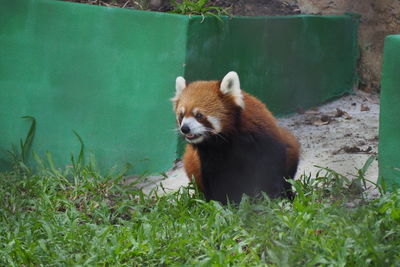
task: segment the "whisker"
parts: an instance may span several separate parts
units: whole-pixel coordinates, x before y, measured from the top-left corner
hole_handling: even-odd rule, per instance
[[[218,133],[215,134],[223,140],[223,141],[228,142],[228,141],[222,134]]]
[[[219,137],[224,141],[226,142],[228,141],[222,134],[217,132],[216,130],[211,128],[205,127],[206,131],[209,133],[211,133]]]

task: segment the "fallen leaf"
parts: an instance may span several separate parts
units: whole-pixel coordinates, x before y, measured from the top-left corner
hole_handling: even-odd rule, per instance
[[[338,108],[336,108],[336,115],[334,116],[338,117],[342,117],[343,116],[345,112],[342,110]]]
[[[346,112],[343,116],[344,119],[348,120],[352,119],[352,116]]]
[[[368,153],[372,152],[372,148],[373,147],[369,146],[365,149],[362,149],[355,145],[351,146],[345,146],[336,151],[335,151],[331,154],[335,155],[340,153],[341,152],[352,154],[355,153],[365,153],[370,154]]]
[[[351,146],[345,146],[343,149],[344,152],[349,153],[356,153],[361,152],[361,149],[359,147],[355,146],[349,147]]]
[[[330,123],[330,121],[323,121],[320,119],[313,121],[313,125],[319,126],[326,125]]]
[[[317,235],[319,235],[323,233],[323,230],[321,229],[317,229],[313,232]]]
[[[370,108],[366,105],[362,104],[360,110],[360,111],[364,112],[362,111],[370,111]]]
[[[316,115],[320,114],[320,112],[316,110],[308,110],[304,112],[304,114],[311,115]]]
[[[353,119],[352,118],[352,116],[347,113],[348,112],[342,110],[338,108],[336,110],[336,115],[334,116],[339,117],[341,117],[347,120]]]
[[[322,115],[321,117],[321,121],[326,122],[330,122],[331,121],[331,117],[327,115]]]

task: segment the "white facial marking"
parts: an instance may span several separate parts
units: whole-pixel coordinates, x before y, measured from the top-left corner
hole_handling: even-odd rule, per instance
[[[186,133],[185,137],[186,135],[185,139],[190,143],[196,144],[201,142],[204,140],[205,136],[206,135],[204,135],[207,131],[206,127],[197,121],[195,118],[191,117],[184,117],[180,126],[181,128],[185,123],[190,129],[189,135],[190,134],[198,137],[193,138],[188,138]]]
[[[182,127],[185,123],[190,129],[190,133],[195,135],[204,133],[206,131],[205,127],[194,118],[192,117],[184,117],[182,121],[180,126]]]
[[[197,144],[203,141],[204,140],[204,136],[200,135],[202,136],[197,137],[199,138],[188,140],[187,138],[186,140],[191,143],[196,144]]]
[[[224,77],[221,83],[220,89],[223,94],[228,94],[232,95],[234,99],[236,104],[241,107],[244,108],[244,104],[243,97],[240,87],[240,82],[239,77],[237,73],[233,71],[231,71]]]
[[[220,120],[218,118],[211,116],[207,116],[207,120],[212,124],[213,128],[217,133],[221,132],[222,128]]]

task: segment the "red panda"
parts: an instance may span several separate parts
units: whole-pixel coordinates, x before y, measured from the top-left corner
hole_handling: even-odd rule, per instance
[[[239,203],[244,193],[254,198],[264,192],[271,198],[280,197],[292,198],[291,186],[284,178],[294,178],[299,160],[299,144],[296,138],[287,130],[278,126],[275,118],[262,102],[253,96],[241,90],[239,78],[236,72],[230,72],[220,81],[198,81],[187,84],[183,77],[176,77],[176,94],[172,100],[179,130],[188,143],[183,158],[184,167],[189,179],[194,178],[195,182],[204,194],[207,200],[216,200],[226,204],[227,200]]]

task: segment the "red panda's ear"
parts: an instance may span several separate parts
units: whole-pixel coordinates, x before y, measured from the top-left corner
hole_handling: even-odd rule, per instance
[[[184,78],[180,76],[176,78],[176,95],[175,95],[176,97],[180,95],[184,88],[186,88],[186,82]]]
[[[180,76],[176,78],[176,89],[175,96],[171,99],[174,104],[174,108],[176,108],[176,103],[180,96],[182,92],[186,87],[186,82],[184,78]]]
[[[233,71],[232,71],[227,74],[226,75],[223,79],[220,86],[220,89],[223,94],[228,94],[232,95],[236,104],[241,107],[244,108],[244,104],[243,97],[240,87],[240,82],[239,77],[237,73]]]

